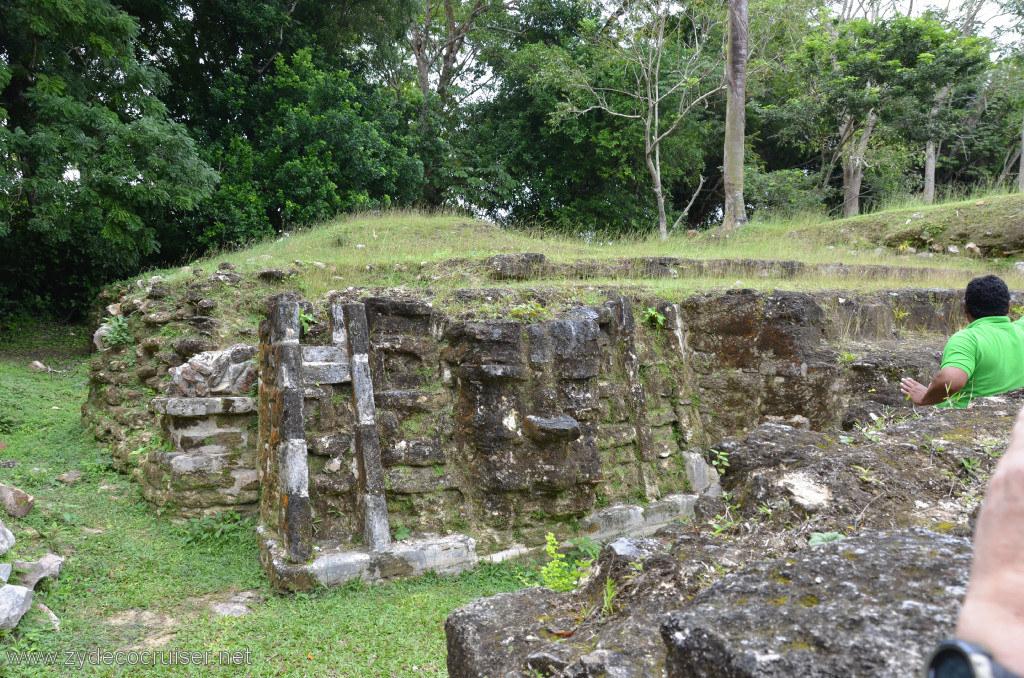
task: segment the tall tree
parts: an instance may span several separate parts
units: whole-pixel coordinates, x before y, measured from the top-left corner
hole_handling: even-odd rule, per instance
[[[745,137],[747,65],[749,56],[748,0],[729,0],[727,51],[725,74],[727,90],[724,155],[723,165],[725,198],[722,229],[731,229],[744,225],[747,221],[743,190]]]
[[[67,311],[90,301],[98,285],[112,278],[130,274],[173,236],[174,214],[195,208],[212,189],[217,174],[198,157],[195,145],[183,126],[170,121],[157,95],[167,83],[138,50],[136,21],[106,0],[52,2],[41,0],[11,0],[0,5],[0,160],[0,297]]]
[[[925,151],[923,202],[929,205],[934,202],[937,158],[941,150],[941,139],[935,139],[936,134],[931,134],[926,142]],[[955,22],[961,37],[972,37],[979,22],[979,14],[982,8],[986,4],[986,0],[968,0],[961,8],[961,15]],[[930,112],[930,121],[935,122],[938,118],[940,113],[946,105],[951,91],[957,83],[947,82],[940,87]]]
[[[408,32],[408,48],[414,66],[419,97],[418,134],[421,142],[418,151],[425,164],[422,202],[430,206],[439,206],[445,200],[447,179],[445,170],[451,161],[450,137],[461,124],[460,116],[464,111],[463,102],[482,85],[483,63],[480,57],[485,40],[481,38],[489,21],[500,21],[503,14],[518,4],[518,0],[424,0],[422,10],[411,23]]]
[[[189,223],[193,246],[230,246],[324,218],[343,210],[413,202],[423,171],[409,150],[413,143],[407,100],[384,84],[371,82],[370,65],[393,61],[414,10],[414,0],[185,0],[169,3],[146,0],[116,0],[140,18],[143,42],[150,59],[166,72],[171,84],[166,98],[173,117],[188,126],[206,160],[220,171],[222,179],[213,195]]]
[[[890,20],[869,21],[861,19],[838,23],[831,17],[825,17],[817,33],[808,38],[795,58],[804,81],[800,92],[789,103],[804,119],[797,124],[808,128],[808,114],[828,131],[814,143],[822,154],[822,188],[828,188],[837,166],[842,169],[843,213],[847,217],[859,214],[862,182],[871,164],[870,154],[874,137],[881,127],[902,128],[908,135],[916,133],[905,124],[912,119],[919,128],[934,103],[936,91],[946,83],[976,67],[985,53],[977,41],[965,48],[959,35],[931,19],[898,17]]]
[[[708,106],[710,100],[722,90],[722,54],[714,37],[721,34],[725,18],[717,4],[705,2],[690,3],[681,7],[665,0],[639,0],[621,5],[619,13],[593,32],[590,39],[597,49],[596,59],[590,67],[577,64],[555,63],[560,78],[566,72],[570,97],[555,114],[562,117],[585,115],[593,111],[635,122],[642,130],[644,158],[657,208],[657,225],[662,241],[668,238],[668,221],[662,161],[662,147],[696,109]],[[686,213],[685,209],[672,226],[677,226]]]

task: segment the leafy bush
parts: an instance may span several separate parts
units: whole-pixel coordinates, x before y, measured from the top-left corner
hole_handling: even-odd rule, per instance
[[[551,319],[553,316],[550,310],[541,304],[539,301],[533,300],[516,306],[510,309],[509,316],[514,319],[523,322],[541,322]]]

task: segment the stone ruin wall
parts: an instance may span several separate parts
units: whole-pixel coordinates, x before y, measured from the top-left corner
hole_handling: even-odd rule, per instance
[[[402,526],[415,533],[465,533],[476,537],[481,554],[519,543],[538,544],[549,529],[564,536],[596,529],[594,511],[704,491],[716,482],[707,449],[724,435],[738,432],[770,417],[818,429],[863,418],[885,406],[900,406],[897,377],[908,372],[925,379],[938,364],[935,352],[956,323],[957,294],[949,291],[909,291],[868,295],[731,292],[696,294],[677,303],[643,296],[632,300],[612,292],[606,304],[559,312],[554,319],[530,324],[507,320],[467,320],[451,317],[424,298],[395,297],[354,290],[313,302],[298,300],[319,321],[302,333],[302,404],[309,501],[317,543],[358,543],[364,540],[355,461],[352,385],[331,376],[332,331],[326,321],[331,305],[359,301],[365,306],[385,497],[392,530]],[[254,513],[260,494],[257,410],[262,406],[254,390],[256,341],[216,355],[207,352],[253,333],[229,336],[216,332],[215,308],[192,288],[174,300],[155,282],[147,296],[157,307],[141,308],[143,332],[135,346],[98,352],[91,365],[90,397],[83,408],[86,423],[113,451],[116,463],[136,475],[148,500],[172,514],[193,515],[230,508]],[[891,342],[894,335],[919,330],[938,333],[920,349]],[[663,328],[644,324],[638,317],[650,306],[666,317]],[[280,507],[264,479],[264,520]],[[166,340],[155,332],[177,322],[189,335]],[[203,369],[220,376],[215,384],[204,380]]]

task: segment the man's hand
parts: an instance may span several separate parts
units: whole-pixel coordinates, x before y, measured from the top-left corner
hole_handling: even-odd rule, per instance
[[[925,405],[924,400],[928,387],[911,378],[902,378],[900,389],[903,395],[909,397],[910,401],[917,405]]]
[[[998,663],[1016,673],[1024,676],[1024,544],[1024,408],[1016,420],[1008,450],[999,463],[989,483],[976,531],[973,563],[969,588],[959,620],[957,637],[986,648]]]
[[[926,387],[912,378],[906,378],[902,379],[900,388],[903,395],[908,396],[915,405],[935,405],[945,400],[963,389],[969,378],[968,374],[960,368],[950,366],[942,369],[936,374],[929,386]]]

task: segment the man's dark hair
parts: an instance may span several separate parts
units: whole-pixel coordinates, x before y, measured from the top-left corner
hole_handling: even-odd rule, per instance
[[[1005,282],[994,274],[982,277],[975,278],[968,283],[965,294],[966,311],[974,318],[978,319],[987,317],[1007,315],[1007,311],[1010,300],[1010,292]]]

